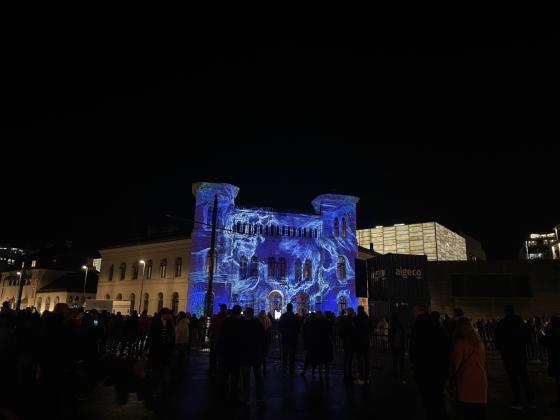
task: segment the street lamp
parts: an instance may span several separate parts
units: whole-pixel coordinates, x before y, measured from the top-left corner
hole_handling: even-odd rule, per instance
[[[140,313],[142,300],[143,287],[145,270],[145,262],[144,260],[140,260],[139,263],[142,264],[143,267],[142,272],[141,285],[140,294],[138,298],[139,303],[138,312],[139,313]]]
[[[84,283],[82,297],[82,306],[86,305],[85,304],[85,292],[87,280],[88,271],[88,267],[85,265],[83,265],[82,268],[85,272]]]
[[[21,296],[23,287],[22,280],[22,273],[23,272],[19,271],[16,273],[19,277],[18,290],[18,295],[17,300],[15,303],[15,309],[18,310],[19,310],[19,308],[21,300]]]

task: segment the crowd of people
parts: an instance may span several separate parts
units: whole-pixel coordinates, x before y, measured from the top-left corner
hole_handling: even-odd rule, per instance
[[[411,332],[409,351],[411,367],[425,407],[427,419],[447,419],[444,401],[445,387],[454,394],[457,402],[457,410],[461,418],[470,419],[484,419],[487,401],[486,346],[481,336],[488,333],[488,329],[480,334],[476,327],[478,322],[473,323],[465,317],[461,308],[456,308],[452,318],[447,317],[441,318],[438,312],[429,313],[425,307],[418,306]],[[504,317],[497,321],[485,325],[492,325],[492,343],[501,356],[504,368],[510,383],[512,395],[511,409],[535,408],[535,396],[527,370],[528,350],[531,346],[535,323],[524,321],[514,310],[513,306],[505,306]],[[548,372],[556,380],[558,400],[553,404],[557,406],[560,399],[560,318],[553,317],[541,326],[543,344],[547,350],[549,364]]]
[[[414,322],[409,327],[399,316],[371,320],[362,306],[342,312],[337,316],[331,312],[318,312],[302,315],[294,313],[291,303],[278,320],[261,310],[257,315],[251,307],[220,305],[220,311],[212,317],[209,330],[205,332],[203,320],[184,312],[175,313],[164,307],[155,315],[132,313],[126,316],[69,307],[61,302],[50,312],[38,313],[32,309],[12,310],[6,302],[0,312],[0,349],[4,359],[14,361],[4,365],[3,376],[14,381],[2,381],[0,408],[14,408],[21,400],[21,391],[38,393],[45,405],[60,418],[73,418],[77,400],[87,398],[93,386],[101,380],[114,381],[118,400],[123,400],[132,388],[147,400],[158,401],[169,387],[182,381],[188,369],[192,344],[209,345],[209,371],[223,400],[248,406],[254,390],[256,405],[262,407],[266,402],[262,377],[268,373],[267,362],[273,345],[278,345],[283,375],[291,377],[301,374],[328,378],[337,347],[343,351],[343,376],[345,381],[360,385],[370,383],[372,345],[378,337],[391,353],[395,381],[406,384],[408,366],[417,385],[428,419],[444,419],[448,417],[445,406],[445,392],[452,393],[457,403],[457,411],[463,418],[484,419],[487,399],[486,353],[489,341],[500,352],[511,387],[513,409],[535,406],[535,396],[527,371],[528,351],[536,336],[547,351],[549,373],[557,382],[560,402],[560,318],[524,320],[510,307],[506,307],[503,319],[471,322],[458,307],[452,317],[442,316],[421,305],[414,306]],[[296,354],[302,347],[304,354],[301,366],[296,366]]]

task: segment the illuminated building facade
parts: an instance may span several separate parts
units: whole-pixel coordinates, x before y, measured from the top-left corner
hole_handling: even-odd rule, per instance
[[[214,269],[213,300],[214,305],[220,304],[248,306],[278,315],[290,301],[299,314],[315,310],[337,312],[350,306],[356,306],[355,279],[354,271],[358,248],[355,234],[356,224],[356,205],[359,199],[353,196],[328,194],[318,196],[312,202],[314,213],[281,212],[263,208],[247,208],[236,206],[235,200],[240,188],[233,185],[201,182],[193,184],[193,193],[196,197],[195,224],[192,234],[192,248],[188,295],[188,310],[197,313],[203,313],[209,275],[211,230],[214,197],[218,198],[216,249]]]
[[[399,224],[392,226],[378,226],[374,228],[357,230],[358,242],[360,246],[372,249],[381,254],[395,254],[426,255],[429,261],[458,261],[467,260],[467,243],[464,237],[435,222],[407,224]]]
[[[148,314],[153,314],[165,307],[170,309],[175,313],[185,310],[187,301],[187,292],[189,267],[191,247],[191,241],[188,236],[184,235],[118,245],[104,248],[98,251],[101,255],[100,276],[97,288],[97,300],[124,300],[130,302],[131,309],[142,311],[147,310]],[[196,312],[197,316],[202,313]]]

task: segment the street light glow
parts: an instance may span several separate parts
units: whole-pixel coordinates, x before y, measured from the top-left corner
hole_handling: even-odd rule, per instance
[[[84,265],[83,264],[82,269],[87,270],[88,268],[88,267]]]
[[[20,276],[21,276],[22,273],[18,271],[16,274]]]
[[[139,263],[141,264],[145,264],[145,261],[144,260],[140,260]]]

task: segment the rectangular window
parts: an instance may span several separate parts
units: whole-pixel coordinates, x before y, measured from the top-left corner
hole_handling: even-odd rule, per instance
[[[160,268],[160,276],[161,278],[165,278],[166,276],[167,265],[161,265]]]

